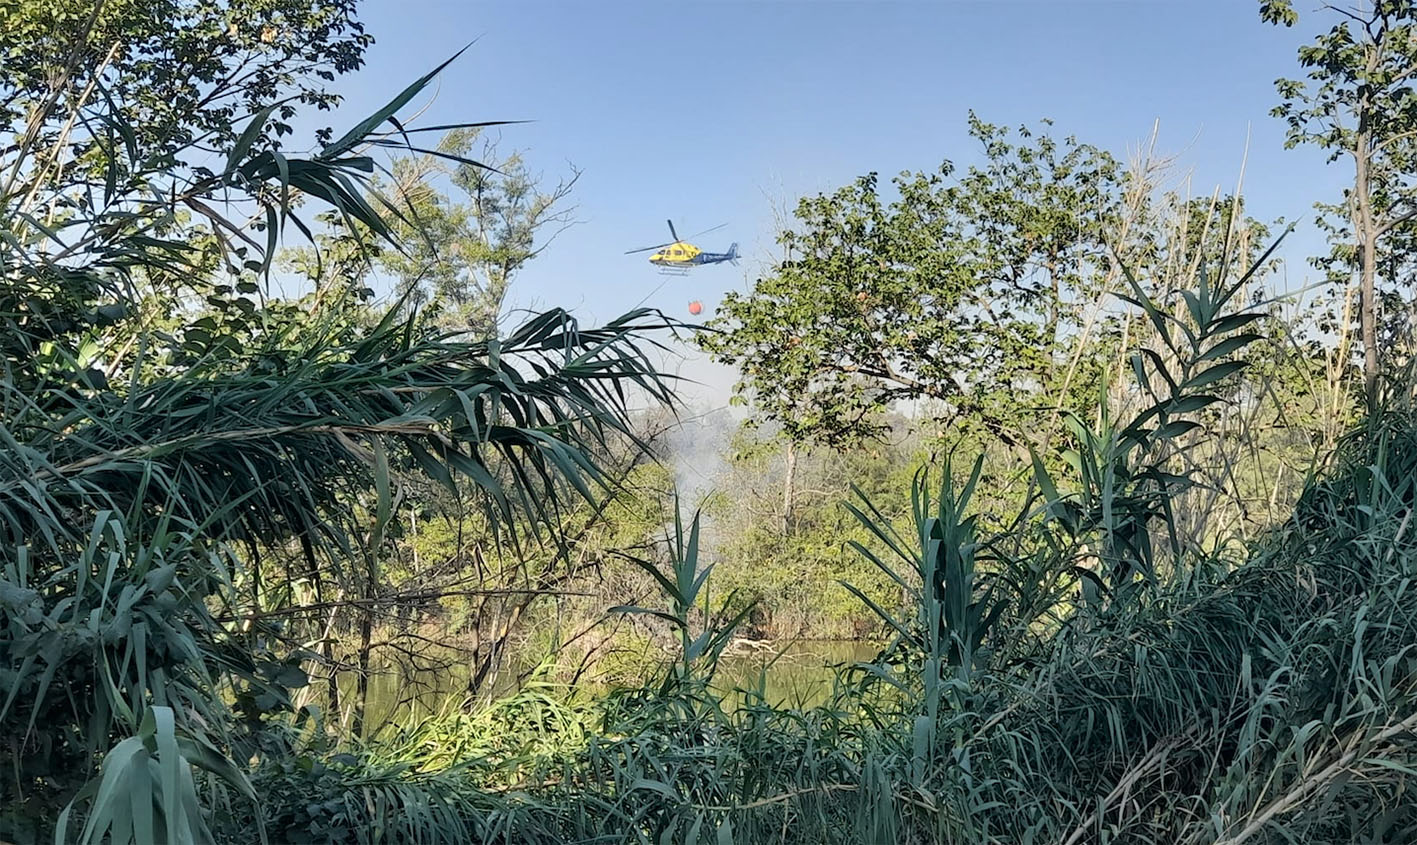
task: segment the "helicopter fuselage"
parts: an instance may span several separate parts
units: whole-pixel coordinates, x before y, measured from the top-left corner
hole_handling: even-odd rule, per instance
[[[722,253],[706,252],[691,244],[680,241],[669,245],[652,254],[649,258],[650,262],[658,266],[672,268],[681,267],[685,268],[695,266],[734,261],[738,256],[736,243],[731,246],[728,252]]]
[[[672,221],[665,221],[674,240],[666,244],[630,250],[625,254],[630,254],[653,251],[649,258],[649,262],[659,267],[662,271],[675,273],[686,272],[693,267],[728,262],[736,264],[739,257],[737,242],[731,244],[728,251],[724,253],[705,252],[698,247],[679,238]],[[727,223],[699,233],[701,235],[722,228]]]

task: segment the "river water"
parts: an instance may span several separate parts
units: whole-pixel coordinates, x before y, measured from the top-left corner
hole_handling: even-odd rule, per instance
[[[736,689],[762,689],[767,702],[774,705],[805,708],[822,702],[829,696],[838,665],[873,660],[879,649],[879,645],[858,641],[809,641],[759,650],[751,653],[738,652],[724,656],[713,686],[723,692],[731,692]]]
[[[807,641],[773,646],[745,647],[724,655],[713,683],[730,704],[739,699],[736,690],[760,690],[769,703],[780,706],[807,707],[823,702],[829,695],[838,665],[873,659],[877,652],[877,645],[858,641]],[[406,723],[462,701],[471,671],[467,664],[449,660],[449,665],[426,671],[410,670],[406,667],[390,666],[371,676],[366,711],[366,736],[389,722]],[[355,691],[354,677],[345,677],[340,682],[341,695],[350,701]],[[324,684],[317,684],[313,691],[321,690]]]

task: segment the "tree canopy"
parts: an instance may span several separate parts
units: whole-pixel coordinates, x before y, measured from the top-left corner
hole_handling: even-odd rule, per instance
[[[935,172],[905,173],[892,180],[896,198],[883,197],[877,174],[869,174],[832,193],[802,199],[796,210],[797,225],[779,236],[786,258],[745,295],[730,292],[700,342],[717,359],[740,367],[755,406],[794,439],[840,444],[876,431],[884,408],[901,400],[933,400],[952,418],[980,423],[998,434],[1020,394],[1043,396],[1056,386],[1064,350],[1081,329],[1079,303],[1096,298],[1099,278],[1108,262],[1108,236],[1120,223],[1126,174],[1107,152],[1069,138],[1058,141],[1024,127],[1012,132],[970,116],[970,133],[981,145],[985,161],[960,172],[947,160]]]
[[[1337,201],[1319,201],[1320,223],[1329,233],[1333,251],[1314,260],[1334,280],[1347,284],[1356,270],[1359,299],[1356,316],[1362,345],[1365,392],[1370,407],[1378,404],[1382,350],[1410,345],[1412,275],[1417,252],[1417,185],[1412,174],[1417,168],[1417,45],[1417,5],[1407,0],[1378,0],[1355,10],[1324,3],[1320,11],[1335,21],[1329,30],[1298,50],[1299,64],[1308,71],[1306,81],[1281,78],[1274,83],[1282,101],[1271,112],[1287,124],[1287,146],[1310,144],[1328,152],[1330,162],[1346,156],[1353,164],[1353,180]],[[1261,0],[1260,18],[1276,25],[1293,26],[1300,20],[1290,0]]]

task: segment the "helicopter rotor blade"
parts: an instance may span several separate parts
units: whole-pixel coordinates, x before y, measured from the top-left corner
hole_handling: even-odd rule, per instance
[[[690,241],[703,235],[722,229],[726,227],[729,223],[725,223],[702,231],[690,236]]]
[[[668,243],[631,250],[630,250],[623,254],[631,254],[648,251],[661,249],[668,246],[672,245],[673,242]]]
[[[668,226],[673,237],[675,242],[679,242],[681,240],[677,234],[673,225],[672,220],[667,220]]]

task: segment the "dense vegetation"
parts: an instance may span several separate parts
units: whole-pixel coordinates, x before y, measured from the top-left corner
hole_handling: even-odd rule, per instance
[[[333,106],[327,83],[358,68],[369,40],[350,0],[19,0],[1,4],[0,238],[0,839],[11,842],[1224,842],[1405,842],[1417,839],[1417,698],[1414,507],[1417,491],[1411,293],[1417,4],[1381,0],[1362,13],[1328,9],[1330,30],[1299,55],[1309,79],[1278,84],[1292,143],[1316,143],[1355,164],[1347,196],[1317,199],[1333,250],[1314,260],[1330,284],[1302,295],[1272,289],[1279,226],[1248,218],[1241,197],[1169,195],[1154,157],[1128,164],[1079,140],[970,120],[979,160],[804,198],[780,234],[781,260],[702,328],[640,310],[594,328],[557,309],[508,325],[503,303],[517,273],[569,223],[577,171],[549,186],[486,134],[495,123],[423,128],[400,117],[443,66],[345,133],[317,130],[312,150],[292,152],[296,113]],[[748,415],[700,507],[679,498],[673,475],[691,421],[652,355],[678,338],[738,367]],[[729,690],[722,679],[736,649],[774,651],[801,636],[862,638],[874,647],[810,701],[770,689],[771,668]],[[1296,24],[1289,2],[1264,0],[1264,20]],[[305,282],[303,296],[275,297],[273,280]],[[391,300],[374,297],[376,278],[393,280]]]

